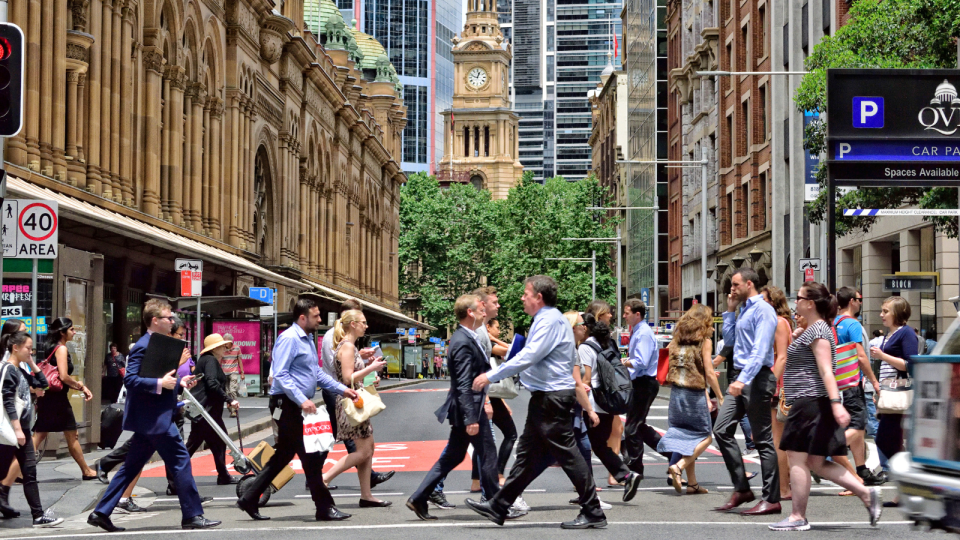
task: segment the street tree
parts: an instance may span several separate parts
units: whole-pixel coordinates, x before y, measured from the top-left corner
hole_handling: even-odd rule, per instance
[[[860,0],[850,6],[850,21],[832,36],[825,36],[806,60],[808,74],[804,76],[794,98],[799,111],[829,112],[826,107],[826,69],[831,68],[953,68],[957,63],[956,36],[960,36],[960,3],[956,0]],[[908,204],[930,209],[957,208],[957,188],[909,188],[903,187],[883,188],[865,187],[848,192],[837,199],[837,208],[896,208]],[[827,210],[826,167],[822,165],[818,172],[820,191],[819,198],[808,205],[809,218],[815,222],[823,221]],[[817,154],[825,152],[826,119],[808,126],[805,133],[805,147]],[[877,218],[871,217],[850,218],[837,215],[837,233],[841,236],[853,231],[868,232]],[[952,238],[957,236],[957,219],[948,217],[925,217]]]

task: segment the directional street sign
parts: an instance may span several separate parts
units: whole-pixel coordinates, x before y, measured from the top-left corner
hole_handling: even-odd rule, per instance
[[[2,206],[2,222],[0,228],[2,234],[3,254],[4,258],[53,259],[57,257],[58,243],[58,205],[56,201],[48,200],[25,200],[7,199]]]
[[[180,273],[181,289],[181,296],[186,297],[195,297],[202,296],[202,260],[184,259],[175,259],[175,269]]]
[[[249,290],[249,297],[255,299],[272,304],[269,306],[260,307],[260,316],[272,316],[274,309],[274,291],[272,288],[264,287],[251,287]]]
[[[799,269],[802,273],[808,270],[817,271],[821,270],[821,258],[801,258],[799,261]]]

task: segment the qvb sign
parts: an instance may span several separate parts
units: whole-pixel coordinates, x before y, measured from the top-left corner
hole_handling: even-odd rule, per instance
[[[912,273],[908,274],[883,275],[883,292],[936,292],[939,274],[937,273]]]
[[[23,200],[9,199],[4,201],[1,208],[0,233],[2,232],[3,258],[56,259],[58,249],[58,205],[56,201],[48,200]]]
[[[960,100],[957,88],[960,83],[960,70],[876,70],[832,69],[827,71],[827,148],[829,172],[836,185],[917,186],[955,185],[960,176]]]

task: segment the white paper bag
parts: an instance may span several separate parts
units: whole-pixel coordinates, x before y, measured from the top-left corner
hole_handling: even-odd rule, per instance
[[[313,414],[309,414],[303,413],[304,418],[303,423],[303,434],[305,453],[323,452],[327,452],[331,450],[335,442],[330,418],[325,407],[322,406],[317,408],[317,412]]]

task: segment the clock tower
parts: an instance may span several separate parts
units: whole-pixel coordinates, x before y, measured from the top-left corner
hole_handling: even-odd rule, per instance
[[[436,174],[442,183],[468,182],[480,189],[489,189],[494,199],[506,199],[509,189],[519,181],[523,169],[518,157],[518,117],[511,109],[508,86],[512,51],[511,45],[505,42],[498,23],[495,0],[467,0],[468,11],[462,37],[453,37],[454,85],[452,108],[441,113],[445,120],[445,151]]]

